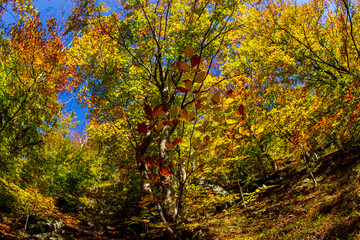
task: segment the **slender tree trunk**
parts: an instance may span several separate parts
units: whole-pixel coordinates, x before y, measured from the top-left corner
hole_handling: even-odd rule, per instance
[[[304,153],[303,157],[306,167],[307,171],[308,171],[310,176],[312,179],[314,184],[314,188],[318,187],[317,186],[317,182],[308,164],[308,162],[305,154]]]
[[[147,167],[144,161],[140,161],[138,164],[138,168],[141,176],[142,182],[141,188],[142,192],[142,196],[148,196],[152,194],[151,188],[151,184],[147,181],[145,180],[149,179],[147,168]],[[136,153],[136,159],[142,159],[146,151],[150,144],[151,140],[151,131],[148,131],[146,135],[141,144],[137,152]]]
[[[240,181],[238,178],[238,184],[242,199],[244,207],[245,208],[246,208],[246,204],[244,196],[242,190],[240,183]]]
[[[176,217],[178,212],[177,199],[177,195],[175,191],[176,187],[176,180],[173,175],[166,175],[163,182],[164,196],[165,217],[167,218],[168,222],[172,223],[176,221]],[[168,150],[165,143],[169,141],[170,131],[170,126],[166,126],[162,129],[162,133],[160,144],[160,156],[164,159],[162,167],[166,168],[169,172],[170,171],[169,166],[168,168],[169,158]]]

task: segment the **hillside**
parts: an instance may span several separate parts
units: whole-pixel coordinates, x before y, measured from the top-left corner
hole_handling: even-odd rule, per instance
[[[273,186],[259,196],[257,201],[248,204],[247,208],[240,207],[230,209],[201,221],[201,226],[208,231],[206,239],[358,239],[360,235],[360,189],[359,185],[360,169],[360,146],[345,150],[330,153],[318,159],[317,168],[314,174],[318,182],[317,188],[314,187],[305,170],[291,169],[285,169],[280,173],[282,180],[267,183]]]

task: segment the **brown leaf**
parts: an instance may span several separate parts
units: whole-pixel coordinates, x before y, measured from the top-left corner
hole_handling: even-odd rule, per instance
[[[190,91],[189,90],[183,87],[178,87],[176,88],[178,92],[182,93],[186,93]]]
[[[217,92],[213,95],[212,99],[211,99],[214,104],[218,104],[220,102],[221,92]]]
[[[192,87],[192,82],[189,80],[184,80],[185,85],[185,89],[189,90],[190,91]]]
[[[205,80],[206,76],[206,72],[204,71],[200,71],[202,72],[197,73],[194,80],[196,83],[201,83]]]

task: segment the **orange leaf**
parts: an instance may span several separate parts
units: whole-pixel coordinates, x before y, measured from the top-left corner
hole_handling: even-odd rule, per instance
[[[195,100],[199,101],[198,100],[200,99],[202,92],[197,92],[195,95]]]
[[[186,109],[180,109],[179,113],[180,115],[181,120],[187,120],[188,117],[188,113]]]
[[[161,121],[157,123],[157,128],[156,126],[157,131],[159,131],[163,129],[165,125],[164,125],[163,121]]]
[[[156,106],[153,110],[153,116],[156,118],[166,118],[166,115],[164,111],[163,106],[161,103],[160,105]]]
[[[190,72],[190,68],[188,64],[186,62],[182,61],[178,61],[177,63],[177,67],[180,71],[185,72]]]
[[[230,88],[227,94],[227,98],[230,98],[233,92],[232,88],[231,90]]]
[[[172,172],[167,170],[163,165],[161,168],[160,175],[164,176],[168,176],[172,174]]]
[[[188,115],[187,120],[189,121],[193,121],[195,119],[195,115],[196,115],[195,111],[191,111]]]
[[[189,59],[191,59],[194,53],[194,50],[192,46],[191,45],[187,45],[185,48],[184,52],[186,57]]]
[[[233,130],[232,132],[228,131],[225,131],[225,134],[228,135],[233,135],[235,131]]]
[[[169,149],[173,147],[172,143],[168,142],[167,143],[166,141],[165,146]]]

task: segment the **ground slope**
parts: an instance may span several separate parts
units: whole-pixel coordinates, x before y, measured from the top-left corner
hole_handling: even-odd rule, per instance
[[[282,179],[267,184],[275,185],[259,196],[258,200],[250,204],[245,208],[236,208],[227,210],[210,218],[202,220],[201,225],[206,227],[208,233],[205,239],[326,239],[360,239],[360,186],[359,182],[360,172],[360,147],[356,146],[346,150],[329,153],[318,160],[314,174],[319,184],[315,189],[313,184],[305,170],[285,170],[280,173]]]

